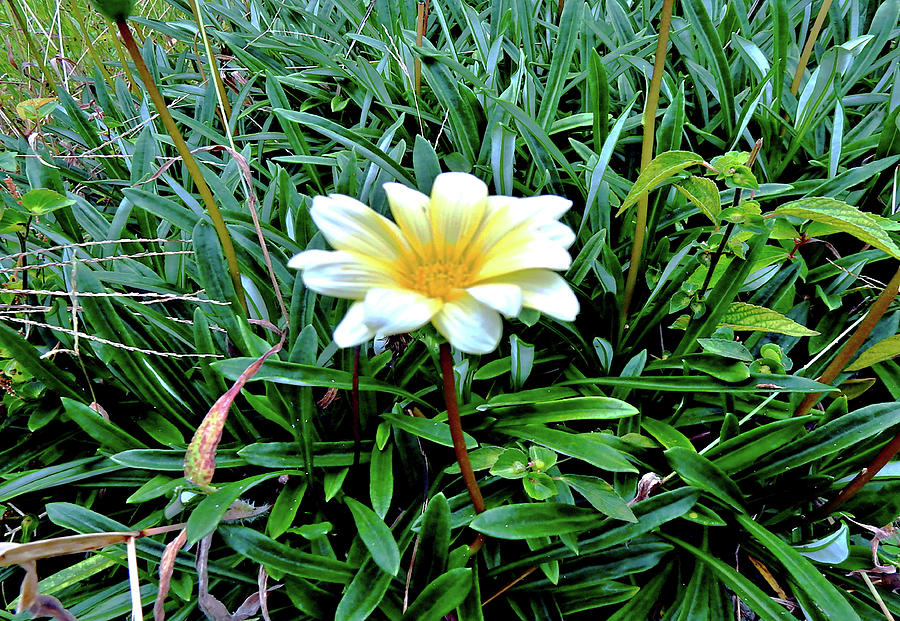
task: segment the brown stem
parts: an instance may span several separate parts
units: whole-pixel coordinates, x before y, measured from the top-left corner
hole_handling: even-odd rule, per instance
[[[641,160],[641,172],[647,167],[653,156],[656,114],[664,67],[674,0],[664,0],[661,12],[654,67],[643,115],[643,134]],[[633,247],[626,282],[620,320],[620,332],[624,329],[635,288],[644,244],[649,200],[649,193],[644,193],[638,202]]]
[[[122,40],[137,69],[141,79],[169,135],[172,140],[203,200],[222,246],[237,298],[246,313],[247,308],[234,246],[225,222],[209,188],[192,154],[167,108],[166,102],[156,86],[126,21],[120,19],[116,24]]]
[[[851,498],[867,484],[900,450],[900,433],[898,433],[856,477],[833,499],[812,513],[811,520],[827,515]]]
[[[485,509],[484,502],[471,465],[465,443],[458,406],[450,345],[443,342],[440,346],[440,362],[443,378],[443,388],[452,440],[457,460],[476,513],[482,513]]]
[[[866,339],[887,310],[897,294],[900,283],[900,268],[872,305],[863,321],[859,324],[854,332],[822,374],[816,381],[826,384],[830,384],[844,368]],[[794,416],[804,416],[819,399],[822,393],[811,393],[806,396],[795,411]]]
[[[418,0],[417,5],[416,36],[416,46],[421,47],[423,43],[423,39],[427,18],[427,4],[426,0]],[[421,60],[417,55],[414,61],[414,69],[415,91],[417,96],[421,96]]]
[[[803,74],[823,24],[833,0],[825,0],[820,8],[816,19],[811,29],[803,50],[800,57],[790,90],[793,95],[797,95],[799,89]]]

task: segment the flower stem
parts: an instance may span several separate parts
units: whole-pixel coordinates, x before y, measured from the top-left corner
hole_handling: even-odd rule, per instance
[[[167,108],[166,102],[157,87],[125,20],[118,20],[116,24],[122,40],[137,69],[141,79],[168,133],[172,140],[203,200],[222,246],[237,298],[245,313],[247,309],[240,273],[232,240],[223,217],[201,172],[192,154]]]
[[[643,115],[643,134],[641,160],[641,172],[647,167],[653,156],[656,116],[669,36],[669,32],[674,0],[664,0],[660,16],[660,22],[654,66]],[[626,282],[620,320],[620,332],[624,329],[637,280],[641,257],[644,245],[649,203],[648,193],[645,193],[638,202],[633,247]]]
[[[440,361],[443,378],[443,388],[452,440],[457,460],[476,513],[482,513],[485,509],[485,505],[471,466],[465,443],[458,406],[450,345],[443,342],[440,346]]]
[[[825,384],[830,384],[844,368],[866,339],[887,310],[897,294],[900,287],[900,268],[892,278],[870,308],[865,318],[859,325],[849,339],[817,380]],[[819,399],[822,393],[811,393],[806,396],[795,411],[794,416],[804,416]]]

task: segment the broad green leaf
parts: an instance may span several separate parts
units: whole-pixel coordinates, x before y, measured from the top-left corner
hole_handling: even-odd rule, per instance
[[[739,511],[743,512],[743,495],[737,485],[729,478],[727,474],[712,462],[694,451],[683,447],[673,447],[664,452],[670,465],[686,483],[709,493]]]
[[[103,446],[117,452],[132,449],[146,448],[146,445],[123,430],[119,426],[104,418],[94,409],[78,401],[63,397],[62,402],[67,416],[78,425],[86,433]]]
[[[438,493],[430,499],[421,522],[417,553],[414,561],[410,583],[410,592],[414,594],[420,592],[433,582],[436,577],[446,571],[447,567],[451,533],[449,504],[446,498],[442,493]]]
[[[390,584],[392,576],[382,570],[373,562],[367,562],[356,574],[344,593],[334,614],[334,618],[349,621],[362,621],[367,618],[381,602]]]
[[[22,205],[29,212],[37,216],[43,215],[65,207],[73,205],[76,201],[68,198],[52,190],[43,188],[38,188],[28,192],[21,197]]]
[[[900,355],[900,335],[894,335],[876,343],[861,353],[857,359],[844,370],[849,372],[856,371],[866,368],[883,361],[892,359]]]
[[[521,539],[544,536],[553,536],[567,533],[580,532],[599,526],[602,519],[595,511],[576,507],[569,504],[550,502],[514,504],[489,509],[478,515],[470,524],[471,528],[486,535],[502,539]]]
[[[598,468],[614,472],[638,472],[636,468],[628,461],[625,454],[608,445],[604,440],[603,434],[593,433],[585,433],[577,434],[547,428],[541,425],[523,425],[523,426],[503,428],[499,430],[506,435],[539,444],[557,452],[585,461]]]
[[[647,417],[643,417],[641,421],[641,426],[662,445],[667,449],[679,446],[688,450],[695,451],[692,443],[685,435],[669,424],[659,420]]]
[[[635,407],[621,400],[605,397],[580,397],[540,403],[517,405],[513,406],[491,408],[491,415],[498,417],[497,427],[538,423],[564,422],[575,420],[589,420],[616,419],[632,416],[639,412]]]
[[[390,575],[395,575],[399,569],[400,558],[397,544],[389,528],[375,512],[361,503],[348,496],[345,501],[353,516],[358,533],[364,544],[371,554],[374,561],[381,569]]]
[[[802,199],[784,204],[773,211],[774,215],[784,215],[798,217],[827,225],[839,231],[845,232],[870,245],[881,250],[895,258],[900,259],[900,250],[880,225],[878,221],[856,207],[832,198],[820,197]]]
[[[189,545],[199,541],[216,529],[225,514],[236,500],[248,490],[266,480],[284,475],[297,474],[289,471],[276,471],[243,479],[223,486],[202,500],[193,510],[187,521],[187,537]]]
[[[553,479],[547,474],[540,472],[529,472],[521,479],[526,493],[532,498],[539,500],[546,500],[557,495],[559,491]]]
[[[324,556],[302,552],[272,539],[255,530],[241,526],[232,526],[222,525],[218,531],[223,537],[226,543],[239,553],[257,562],[284,573],[319,581],[345,584],[351,581],[353,567],[347,563]]]
[[[445,422],[424,418],[385,413],[381,416],[394,427],[430,441],[445,446],[452,447],[453,443],[449,425]],[[465,446],[470,449],[475,449],[478,445],[476,439],[464,432]]]
[[[773,310],[742,302],[733,302],[726,313],[720,319],[719,325],[729,327],[735,330],[770,332],[801,337],[819,335],[817,331],[811,330]]]
[[[770,476],[783,473],[789,470],[851,447],[890,428],[900,422],[900,402],[871,405],[847,414],[829,422],[777,451],[761,459],[758,467],[749,474],[760,481]]]
[[[393,443],[385,444],[384,450],[379,450],[377,446],[373,446],[371,456],[369,486],[369,493],[373,509],[378,516],[383,519],[390,507],[394,489],[393,462]]]
[[[667,151],[654,158],[640,174],[625,198],[616,215],[618,216],[638,201],[641,196],[648,193],[684,169],[702,162],[703,158],[695,153],[684,151]]]
[[[472,587],[472,568],[455,568],[435,578],[419,595],[404,613],[402,618],[412,621],[417,621],[425,619],[439,619],[451,612],[462,603]]]
[[[858,621],[859,617],[837,588],[808,560],[777,536],[753,520],[749,515],[737,514],[736,519],[750,534],[767,548],[783,566],[796,585],[807,593],[825,618],[852,621]]]
[[[637,503],[631,507],[638,521],[633,523],[629,522],[623,524],[617,523],[597,535],[591,536],[579,542],[579,553],[583,555],[594,554],[633,539],[685,514],[695,505],[700,491],[690,487],[684,487],[673,491],[659,494]],[[491,574],[503,572],[519,567],[533,565],[553,560],[560,560],[571,557],[572,551],[562,543],[556,543],[533,553],[505,563],[503,567],[492,571]]]
[[[597,477],[578,475],[565,475],[560,479],[581,494],[597,511],[615,518],[629,522],[636,522],[637,520],[632,510],[609,483]]]
[[[717,445],[705,453],[706,457],[711,460],[726,473],[735,473],[757,464],[759,459],[770,454],[779,449],[791,441],[803,430],[804,426],[815,419],[811,416],[802,416],[773,422],[742,433]]]
[[[746,362],[753,362],[755,358],[743,343],[731,340],[718,338],[702,338],[697,340],[705,352],[727,358],[739,360]]]
[[[718,188],[713,181],[705,177],[691,176],[675,186],[678,191],[679,191],[687,198],[705,215],[710,219],[713,224],[718,224],[719,214],[721,211],[721,205]]]
[[[29,373],[43,383],[50,389],[58,395],[81,401],[86,401],[86,395],[75,390],[72,386],[77,384],[71,374],[64,370],[55,366],[52,362],[41,358],[37,350],[16,331],[0,321],[0,346],[20,365]]]
[[[568,380],[561,383],[570,385],[587,384],[594,384],[602,386],[623,387],[638,390],[685,392],[703,392],[720,393],[724,391],[736,393],[773,392],[771,391],[804,393],[837,392],[837,388],[798,376],[751,373],[750,380],[744,383],[731,384],[722,382],[708,376],[652,376],[630,377],[602,377]]]

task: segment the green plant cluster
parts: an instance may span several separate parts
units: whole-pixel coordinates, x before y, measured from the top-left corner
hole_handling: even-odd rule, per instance
[[[896,173],[900,158],[900,0],[821,2],[808,0],[632,2],[621,0],[429,0],[426,16],[416,0],[175,0],[131,9],[137,49],[197,164],[188,167],[127,50],[86,0],[57,0],[61,20],[44,22],[20,0],[6,0],[15,63],[6,64],[0,121],[0,530],[6,542],[25,543],[80,533],[135,530],[185,522],[187,544],[161,580],[166,534],[137,539],[139,597],[148,611],[164,582],[169,594],[157,604],[168,620],[248,618],[254,592],[272,619],[711,619],[875,620],[900,615],[896,576],[900,546],[890,525],[900,514],[900,468],[890,444],[900,429],[900,379],[897,294],[898,230]],[[563,195],[575,203],[565,219],[577,236],[567,277],[582,308],[571,325],[528,311],[509,321],[499,351],[481,357],[454,353],[453,371],[467,447],[488,510],[476,515],[451,449],[436,333],[430,328],[353,351],[337,349],[331,338],[349,303],[309,291],[287,261],[302,250],[328,247],[309,215],[312,196],[342,192],[387,215],[383,183],[396,180],[426,193],[442,170],[475,173],[498,195]],[[39,587],[82,621],[124,618],[133,609],[124,543],[88,555],[41,558]],[[224,429],[207,485],[183,477],[188,444],[212,405],[243,379],[243,388],[216,410]],[[0,619],[13,619],[21,568],[0,565]],[[658,94],[650,85],[661,14],[673,9]],[[642,108],[658,96],[652,160],[641,166]],[[633,302],[625,302],[626,279],[641,209],[646,219]],[[218,228],[194,173],[209,187],[226,228]],[[858,491],[839,493],[866,467],[876,476]],[[241,275],[232,279],[226,238]]]

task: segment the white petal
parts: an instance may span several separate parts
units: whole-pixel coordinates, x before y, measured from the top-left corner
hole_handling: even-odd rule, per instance
[[[362,299],[368,290],[378,287],[388,287],[393,284],[385,266],[380,266],[376,262],[364,261],[352,253],[341,251],[308,250],[297,255],[290,260],[287,266],[303,270],[302,276],[304,284],[310,289],[319,293],[341,298]]]
[[[518,286],[504,283],[486,284],[469,287],[465,290],[480,302],[500,312],[508,317],[516,317],[522,309],[523,297],[522,291]]]
[[[573,202],[568,199],[553,195],[545,195],[541,196],[528,197],[521,199],[521,207],[527,209],[532,213],[532,217],[541,220],[550,219],[557,220],[571,208]]]
[[[385,183],[384,188],[393,217],[412,246],[421,252],[423,246],[431,242],[432,237],[430,219],[428,214],[429,196],[398,183]]]
[[[447,256],[458,256],[480,228],[486,212],[488,192],[486,184],[476,177],[465,173],[442,173],[436,177],[432,189],[429,209],[433,236],[440,258]]]
[[[572,205],[571,201],[557,196],[540,196],[520,199],[506,196],[491,196],[488,200],[488,214],[475,242],[487,249],[498,243],[506,236],[512,234],[520,234],[526,231],[537,232],[552,239],[560,239],[563,246],[567,248],[571,243],[564,243],[570,235],[574,242],[574,234],[564,232],[568,227],[556,220]],[[545,227],[547,232],[540,233]]]
[[[394,261],[407,247],[398,226],[355,199],[339,194],[333,194],[327,197],[315,196],[310,213],[315,223],[330,244],[337,250],[352,251],[384,261]]]
[[[440,309],[443,303],[439,300],[427,297],[419,293],[409,290],[393,288],[385,288],[369,290],[364,300],[365,312],[364,321],[368,327],[379,334],[390,335],[408,332],[419,328],[428,323],[431,319]]]
[[[476,300],[471,296],[467,294],[455,301],[446,303],[438,314],[434,317],[433,322],[438,331],[455,347],[463,352],[475,354],[486,354],[496,349],[502,334],[502,322],[498,313],[494,310]]]
[[[571,258],[566,249],[554,242],[544,239],[526,231],[520,234],[508,235],[485,255],[484,262],[476,277],[476,282],[492,278],[513,272],[529,269],[542,268],[553,270],[567,270],[571,264]]]
[[[335,330],[333,336],[335,343],[340,347],[344,348],[359,345],[373,338],[376,332],[367,327],[364,322],[364,304],[361,302],[355,302],[350,307],[347,313]]]
[[[509,274],[496,278],[491,282],[510,284],[520,287],[523,293],[523,306],[537,310],[547,315],[562,321],[573,321],[580,309],[578,300],[567,283],[560,275],[548,270],[534,269]]]
[[[570,227],[560,222],[552,221],[538,227],[538,232],[548,240],[558,244],[566,250],[575,242],[576,236]]]

